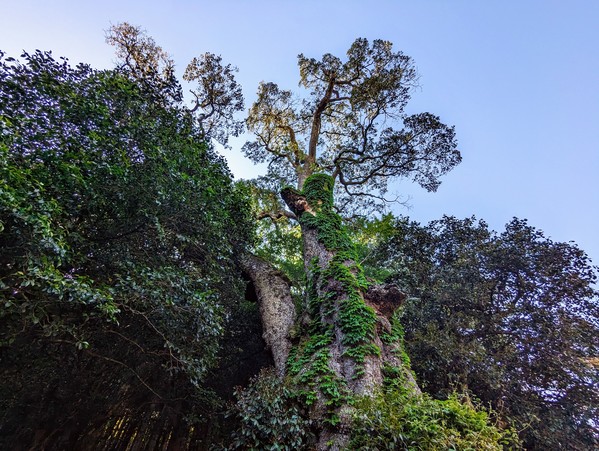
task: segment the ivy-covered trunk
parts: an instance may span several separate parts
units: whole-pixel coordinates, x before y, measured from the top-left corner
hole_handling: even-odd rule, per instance
[[[351,401],[355,396],[371,394],[385,383],[399,383],[410,391],[419,392],[403,348],[401,327],[392,314],[406,297],[394,286],[372,286],[366,278],[357,258],[354,246],[343,226],[341,217],[333,210],[334,178],[324,174],[314,174],[305,181],[302,191],[286,187],[282,192],[283,199],[298,218],[302,229],[305,267],[307,276],[307,285],[302,309],[298,314],[293,344],[287,364],[287,373],[305,401],[310,407],[311,417],[324,426],[319,435],[319,449],[334,449],[342,447],[347,438],[347,428],[350,423]]]

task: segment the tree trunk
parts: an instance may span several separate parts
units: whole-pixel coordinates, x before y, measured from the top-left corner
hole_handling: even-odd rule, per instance
[[[304,390],[306,404],[310,405],[312,418],[325,426],[320,432],[318,449],[341,449],[347,440],[351,411],[347,404],[351,397],[370,394],[387,379],[397,378],[409,391],[420,392],[412,374],[403,348],[401,326],[392,324],[391,313],[406,297],[395,287],[370,287],[358,262],[354,247],[333,207],[333,178],[323,174],[315,174],[306,179],[302,192],[289,188],[284,189],[281,194],[286,203],[298,218],[302,228],[304,260],[308,284],[299,326],[299,340],[292,349],[287,369],[294,382]]]
[[[242,257],[240,262],[243,270],[251,279],[254,285],[258,299],[259,307],[263,328],[263,337],[267,345],[271,349],[277,374],[282,377],[285,373],[286,364],[291,346],[289,334],[295,319],[295,308],[291,294],[289,281],[286,276],[267,262],[258,257],[251,254],[247,254]]]

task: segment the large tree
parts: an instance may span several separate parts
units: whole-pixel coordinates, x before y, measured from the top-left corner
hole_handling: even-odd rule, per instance
[[[407,391],[420,392],[402,356],[401,340],[394,332],[392,313],[405,297],[395,286],[374,286],[365,278],[354,245],[344,229],[339,211],[380,209],[385,207],[388,182],[399,177],[410,177],[428,190],[435,190],[440,182],[439,178],[460,162],[453,129],[429,113],[406,115],[405,108],[418,78],[411,58],[393,50],[390,41],[357,39],[350,48],[345,61],[328,53],[319,60],[299,55],[300,85],[308,91],[302,98],[271,83],[262,83],[247,120],[248,127],[257,137],[244,145],[244,153],[256,162],[268,161],[267,186],[279,189],[287,209],[260,212],[259,218],[285,218],[299,222],[302,237],[303,263],[307,284],[297,313],[287,283],[280,277],[276,277],[265,262],[249,254],[243,260],[244,267],[258,288],[266,339],[272,348],[279,374],[288,374],[295,385],[304,388],[305,400],[311,407],[311,416],[325,425],[319,432],[319,448],[341,446],[347,439],[348,413],[347,406],[352,396],[371,395],[381,386],[391,367]],[[289,333],[295,324],[294,337]]]
[[[302,237],[303,267],[307,284],[298,294],[302,299],[296,304],[289,279],[267,261],[249,252],[240,252],[238,261],[252,282],[258,298],[266,343],[271,348],[278,379],[286,375],[292,391],[308,406],[307,418],[315,432],[318,449],[338,448],[347,443],[353,410],[349,407],[356,397],[372,395],[387,382],[399,387],[411,397],[420,397],[420,391],[412,375],[402,344],[401,327],[391,315],[406,296],[394,286],[373,286],[365,277],[352,242],[337,211],[382,209],[391,199],[385,198],[388,181],[398,177],[410,177],[428,190],[435,190],[440,182],[439,178],[461,161],[453,130],[430,113],[406,115],[405,108],[418,78],[411,59],[400,52],[394,52],[390,42],[359,39],[350,48],[345,62],[327,53],[320,61],[299,55],[300,83],[308,92],[302,99],[269,83],[262,83],[246,123],[257,139],[244,145],[244,153],[255,161],[269,161],[269,172],[261,181],[279,193],[289,209],[283,209],[278,201],[272,202],[276,208],[260,211],[258,218],[283,218],[298,221]],[[218,107],[225,115],[225,127],[231,123],[233,111],[240,94],[222,80],[230,80],[230,68],[212,64],[215,58],[192,61],[185,74],[186,79],[200,79],[200,91],[192,93],[196,103],[188,110],[208,138],[218,138],[207,125]],[[170,63],[153,43],[136,29],[123,25],[112,28],[110,40],[120,49],[123,63],[135,77],[141,72],[160,93],[162,84],[151,80],[161,73],[168,75],[169,71],[159,70],[161,60],[168,70]],[[154,70],[140,70],[146,61],[152,62]],[[250,423],[264,421],[256,416]]]
[[[246,196],[235,188],[224,162],[206,142],[205,128],[201,129],[186,110],[163,101],[151,83],[143,83],[127,68],[99,72],[85,65],[74,67],[40,51],[22,55],[20,61],[0,56],[0,342],[2,384],[0,388],[0,448],[80,449],[103,438],[114,447],[124,446],[133,437],[163,443],[172,433],[185,442],[189,426],[183,416],[200,418],[206,406],[206,381],[219,356],[228,322],[243,295],[243,285],[233,261],[234,249],[243,248],[251,237],[253,228]],[[120,428],[119,439],[104,434],[114,428]],[[228,230],[232,239],[223,241],[222,230]]]

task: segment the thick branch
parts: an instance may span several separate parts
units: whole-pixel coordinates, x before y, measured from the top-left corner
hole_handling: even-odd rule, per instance
[[[308,203],[307,199],[296,190],[290,187],[286,187],[281,192],[281,196],[285,202],[293,212],[299,218],[305,211],[312,212],[312,211]]]
[[[316,160],[316,150],[322,122],[322,114],[330,102],[335,85],[335,78],[332,74],[325,92],[325,93],[319,102],[314,112],[308,150],[308,157],[305,164],[305,174],[306,176],[310,174],[310,167]]]
[[[266,261],[252,254],[247,254],[241,257],[240,262],[242,269],[250,278],[254,285],[258,299],[263,328],[263,337],[272,352],[276,371],[282,377],[285,373],[285,368],[291,345],[289,334],[295,318],[295,308],[290,289],[290,283],[286,276]]]
[[[284,210],[278,210],[280,211],[272,212],[264,211],[260,213],[257,215],[257,219],[260,220],[267,218],[269,218],[273,221],[279,220],[280,219],[284,217],[291,219],[296,220],[298,219],[296,215],[294,213]]]

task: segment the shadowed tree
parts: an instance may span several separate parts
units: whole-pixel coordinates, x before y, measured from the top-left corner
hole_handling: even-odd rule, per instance
[[[235,187],[222,158],[205,142],[205,136],[184,108],[163,103],[150,82],[144,83],[127,70],[95,70],[85,64],[72,68],[65,59],[55,60],[49,52],[24,53],[19,61],[0,53],[0,380],[0,449],[88,449],[99,446],[114,449],[139,448],[145,440],[145,448],[182,449],[193,423],[196,431],[212,401],[206,386],[224,348],[234,358],[240,355],[224,334],[227,329],[240,327],[238,305],[243,296],[243,284],[233,258],[244,242],[250,244],[254,222],[247,197]],[[244,318],[259,317],[245,310]],[[222,231],[227,230],[231,239],[223,239]]]
[[[440,397],[456,389],[469,390],[484,402],[492,405],[504,418],[516,425],[527,449],[596,449],[599,435],[596,422],[599,412],[599,368],[595,362],[599,351],[599,297],[596,289],[597,271],[586,254],[573,243],[554,242],[523,220],[513,219],[501,234],[491,231],[483,221],[445,217],[426,226],[404,220],[396,220],[367,263],[398,270],[391,278],[404,286],[414,297],[405,304],[403,318],[406,334],[406,345],[414,363],[413,368],[426,385],[426,391]]]

